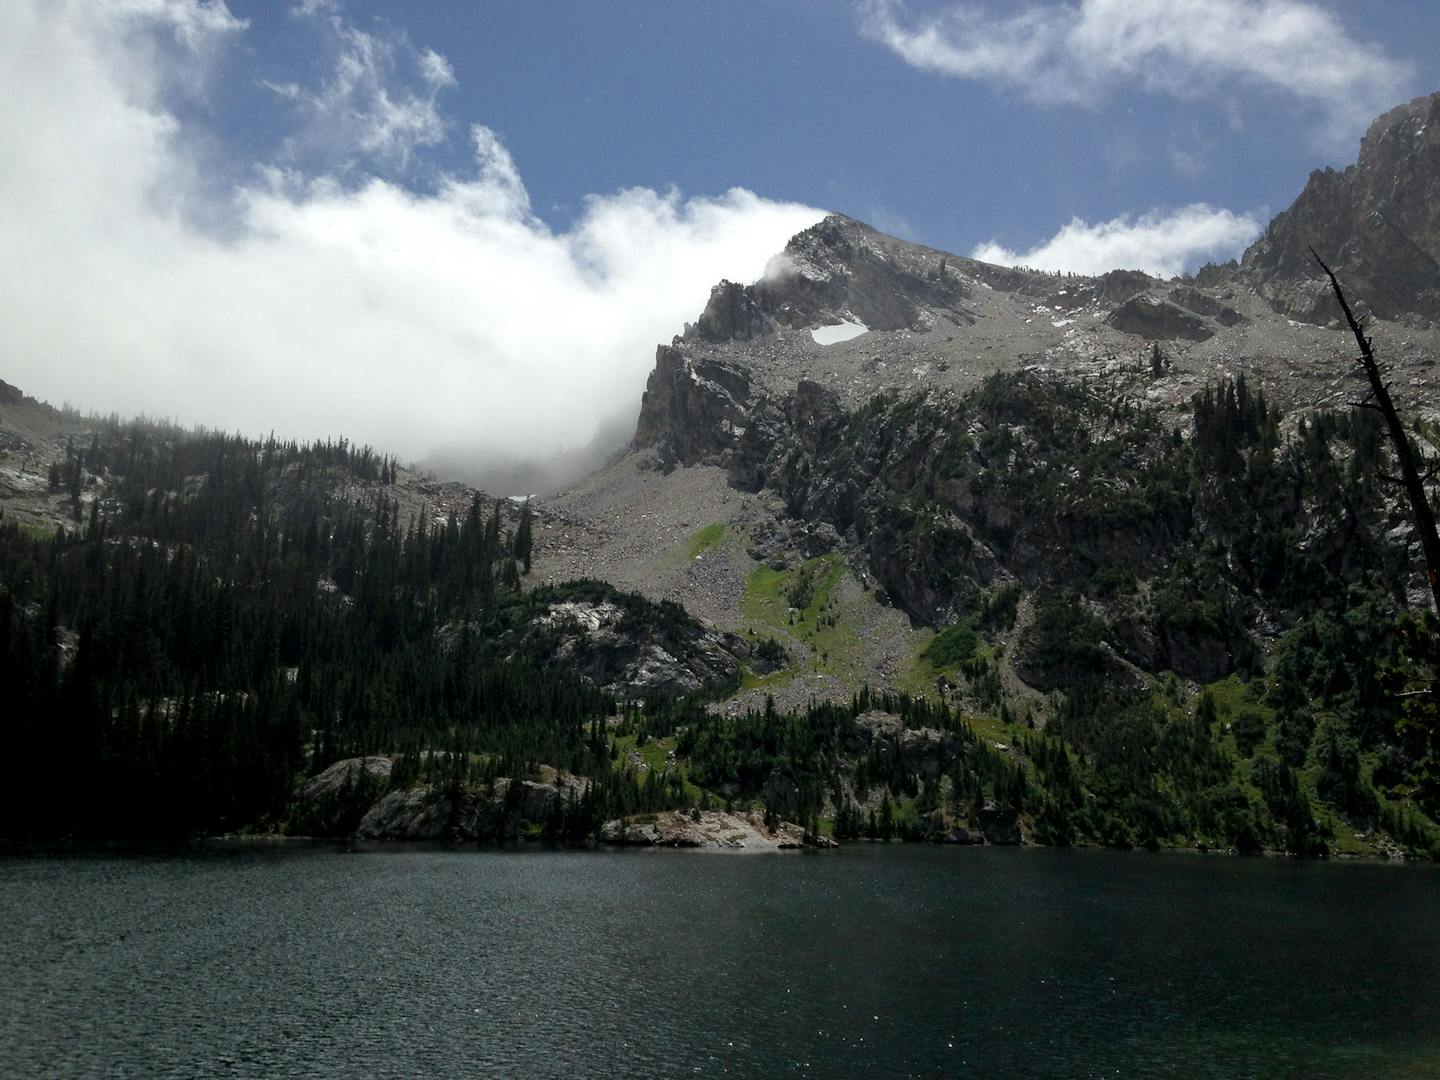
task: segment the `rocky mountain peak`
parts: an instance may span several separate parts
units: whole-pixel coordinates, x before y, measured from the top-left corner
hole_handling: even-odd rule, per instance
[[[847,321],[859,322],[871,330],[917,329],[923,326],[927,309],[955,321],[973,319],[963,302],[969,294],[969,285],[957,271],[962,260],[928,248],[896,240],[844,215],[833,214],[793,237],[782,252],[771,260],[762,279],[750,286],[724,281],[715,287],[700,318],[682,336],[687,340],[714,343],[755,340],[785,329],[815,327]]]
[[[1439,92],[1402,105],[1376,118],[1363,138],[1357,162],[1342,171],[1326,169],[1313,172],[1299,198],[1273,220],[1262,237],[1243,256],[1239,271],[1282,315],[1322,324],[1339,314],[1311,254],[1311,246],[1332,264],[1356,297],[1381,317],[1440,320],[1440,96]]]

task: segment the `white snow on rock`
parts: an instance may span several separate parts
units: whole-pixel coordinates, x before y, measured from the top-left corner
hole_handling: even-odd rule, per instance
[[[867,332],[870,328],[857,320],[846,320],[839,323],[811,329],[812,339],[818,344],[824,346],[847,341]]]

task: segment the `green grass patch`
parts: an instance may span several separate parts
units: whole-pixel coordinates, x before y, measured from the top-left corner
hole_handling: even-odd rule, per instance
[[[1008,745],[1014,743],[1017,729],[1013,723],[1008,724],[1003,722],[996,716],[984,714],[965,715],[965,722],[977,735],[992,742],[1004,743]]]
[[[1237,675],[1227,677],[1204,686],[1202,693],[1208,694],[1215,708],[1215,721],[1211,726],[1217,744],[1237,761],[1248,761],[1258,753],[1273,750],[1273,740],[1270,734],[1274,719],[1274,710],[1259,701],[1263,683],[1243,683]]]
[[[677,741],[673,736],[647,739],[645,743],[637,747],[637,736],[633,735],[612,736],[613,742],[618,749],[622,763],[630,764],[630,753],[637,753],[650,771],[659,772],[669,771],[680,775],[687,795],[697,803],[708,793],[689,780],[687,763],[681,758],[671,762],[668,757],[676,749]],[[714,806],[723,806],[725,798],[709,791],[709,799]]]
[[[1333,835],[1330,844],[1332,853],[1338,855],[1374,857],[1383,854],[1382,850],[1374,840],[1374,834],[1367,834],[1364,839],[1356,835],[1356,830],[1341,819],[1331,814],[1324,814],[1324,818],[1328,823]]]
[[[898,688],[914,696],[934,699],[937,693],[937,681],[943,676],[953,683],[961,674],[961,666],[972,660],[994,661],[993,648],[980,634],[973,620],[964,619],[922,642],[916,650],[908,670],[900,680]]]
[[[689,558],[694,559],[718,546],[723,540],[727,531],[727,525],[723,522],[715,522],[699,530],[690,540],[688,550]]]
[[[843,576],[844,568],[840,557],[832,553],[808,560],[795,567],[779,571],[763,564],[750,574],[742,604],[742,613],[748,622],[787,631],[793,636],[816,627],[831,604],[832,594]]]
[[[52,540],[60,527],[53,525],[47,525],[31,522],[19,521],[16,525],[21,533],[37,540]]]
[[[796,675],[794,667],[790,667],[762,675],[758,675],[747,669],[742,672],[740,687],[743,690],[772,688],[786,684]]]
[[[839,555],[830,553],[782,570],[762,565],[750,573],[742,603],[743,625],[759,634],[773,634],[783,642],[787,639],[810,646],[811,655],[807,663],[792,652],[792,666],[784,671],[762,676],[749,675],[741,686],[754,687],[779,685],[801,671],[822,672],[853,683],[863,679],[863,649],[859,634],[860,614],[857,605],[870,602],[866,597],[842,603],[838,594],[846,571]]]

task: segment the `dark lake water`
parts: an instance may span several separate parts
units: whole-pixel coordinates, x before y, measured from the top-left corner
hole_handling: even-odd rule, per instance
[[[1273,1077],[1440,1076],[1440,872],[1435,868],[1106,852],[857,847],[827,854],[530,853],[252,846],[182,854],[0,858],[0,1073],[7,1075],[282,1076],[818,1076]]]

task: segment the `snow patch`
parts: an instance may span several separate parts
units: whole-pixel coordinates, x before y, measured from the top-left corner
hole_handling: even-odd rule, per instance
[[[847,341],[866,333],[870,329],[865,324],[856,320],[845,320],[839,323],[811,329],[810,333],[815,343],[824,346]]]

